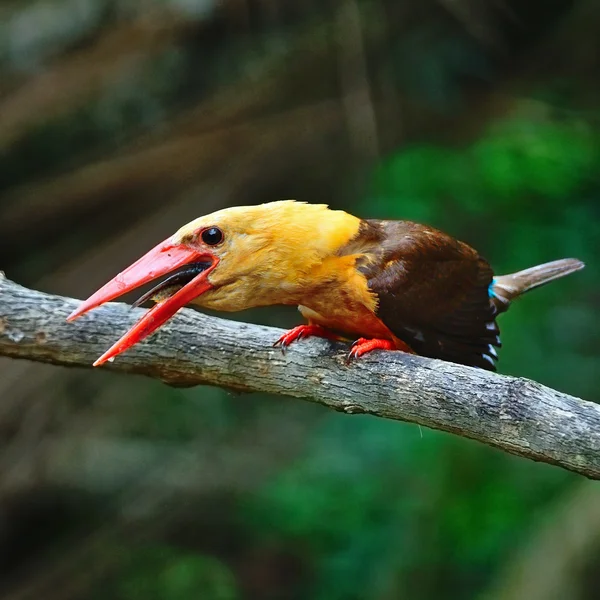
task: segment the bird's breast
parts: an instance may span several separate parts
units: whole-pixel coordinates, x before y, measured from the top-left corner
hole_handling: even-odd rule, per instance
[[[356,257],[348,256],[325,262],[314,275],[314,284],[308,288],[298,303],[299,309],[303,316],[313,322],[337,331],[354,335],[392,339],[395,337],[376,315],[377,299],[370,290],[366,278],[356,270]]]
[[[306,306],[300,305],[298,308],[303,316],[312,323],[318,324],[324,327],[343,334],[347,334],[354,337],[358,336],[362,337],[386,339],[395,339],[395,337],[385,325],[371,312],[366,310],[362,306],[336,307],[325,306],[320,312]]]

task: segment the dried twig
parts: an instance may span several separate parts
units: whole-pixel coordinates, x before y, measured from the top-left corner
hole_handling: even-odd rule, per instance
[[[280,332],[271,328],[223,320],[184,310],[150,339],[119,357],[109,368],[125,372],[145,374],[175,386],[216,385],[247,391],[264,391],[306,399],[349,414],[362,413],[412,422],[472,438],[523,457],[554,464],[594,479],[600,479],[600,406],[545,387],[532,381],[503,376],[450,363],[397,353],[378,353],[346,366],[345,359],[347,348],[320,340],[306,340],[294,345],[285,356],[270,346]],[[0,280],[0,355],[70,366],[87,366],[140,316],[142,309],[132,309],[122,304],[110,303],[70,325],[64,319],[76,305],[76,301],[29,290],[4,279]]]

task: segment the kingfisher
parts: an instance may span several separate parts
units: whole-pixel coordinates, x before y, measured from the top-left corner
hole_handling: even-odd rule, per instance
[[[362,219],[341,210],[331,210],[327,205],[285,200],[258,205],[227,208],[193,220],[133,263],[86,300],[68,318],[69,322],[88,311],[158,278],[167,277],[134,303],[155,302],[142,318],[93,364],[100,365],[138,343],[160,327],[180,309],[189,304],[219,311],[238,311],[254,307],[276,305],[296,305],[306,321],[273,342],[283,350],[296,341],[310,336],[352,341],[348,359],[356,359],[375,350],[401,351],[494,371],[501,342],[497,319],[521,294],[584,268],[584,262],[567,257],[506,275],[495,275],[489,263],[472,247],[431,226],[404,220]]]

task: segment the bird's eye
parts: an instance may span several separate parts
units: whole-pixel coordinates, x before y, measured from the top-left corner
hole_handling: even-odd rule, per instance
[[[215,227],[211,227],[202,231],[201,236],[202,241],[209,246],[213,246],[217,245],[222,242],[223,238],[223,232],[219,228]]]

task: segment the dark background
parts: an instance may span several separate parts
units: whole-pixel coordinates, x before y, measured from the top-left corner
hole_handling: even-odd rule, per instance
[[[530,378],[586,399],[599,401],[600,207],[600,3],[593,0],[375,0],[146,0],[5,0],[0,6],[0,267],[14,280],[37,289],[83,298],[185,222],[219,208],[288,198],[327,203],[365,217],[409,218],[435,225],[474,245],[501,274],[570,255],[588,264],[583,272],[529,294],[500,319],[504,338],[499,371]],[[341,600],[591,600],[600,597],[600,486],[557,468],[525,461],[468,440],[402,423],[336,414],[317,406],[280,397],[236,396],[212,387],[177,390],[143,378],[1,360],[0,365],[0,591],[1,598],[189,600],[288,599]],[[270,309],[234,317],[284,326],[298,324],[296,310]]]

